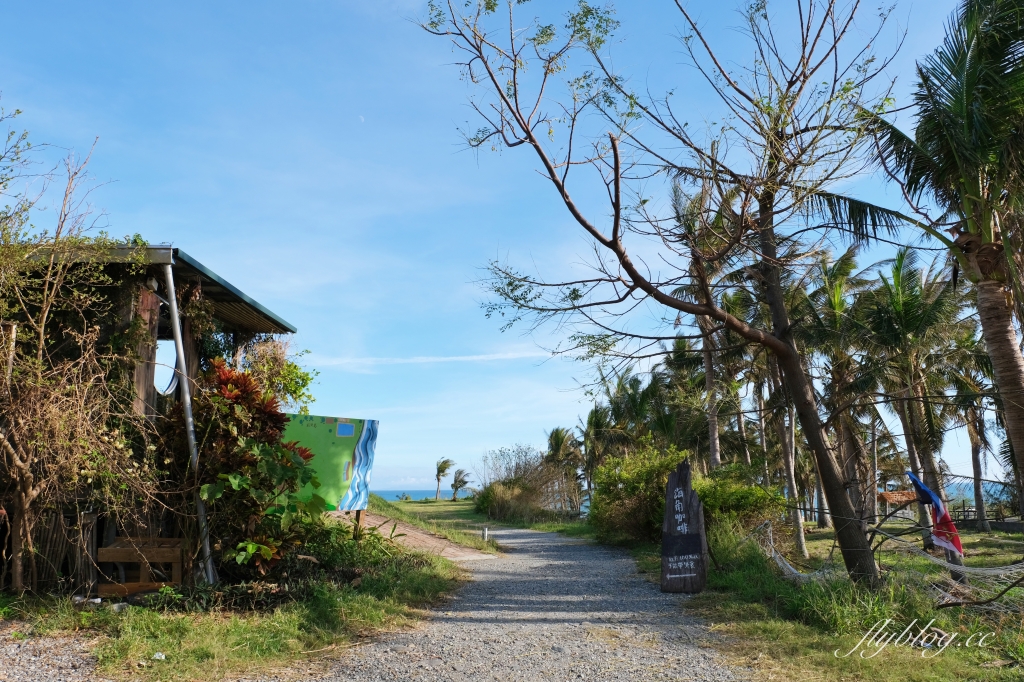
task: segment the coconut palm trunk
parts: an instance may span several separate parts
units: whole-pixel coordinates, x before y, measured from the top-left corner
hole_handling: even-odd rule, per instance
[[[713,469],[719,467],[721,463],[718,421],[718,402],[715,378],[714,343],[711,334],[711,322],[701,317],[700,326],[704,336],[702,343],[706,385],[708,409],[709,455],[709,468]]]
[[[915,441],[914,434],[908,414],[908,407],[905,400],[896,402],[896,410],[903,429],[904,439],[911,471],[914,475],[923,480],[924,476]],[[931,524],[925,505],[918,503],[918,523],[922,530],[922,539],[926,549],[934,547],[930,530]]]
[[[872,419],[871,429],[872,451],[872,457],[871,470],[869,482],[869,522],[873,525],[878,523],[878,455],[877,426],[876,422]]]
[[[742,443],[745,465],[750,466],[751,464],[751,459],[749,447],[747,440],[747,436],[745,424],[745,417],[743,413],[742,401],[739,407],[739,411],[737,415],[737,423],[739,435]]]
[[[983,443],[978,427],[984,422],[976,419],[976,415],[972,415],[972,420],[966,425],[971,444],[974,495],[976,515],[976,526],[978,531],[988,533],[991,529],[987,516],[983,494],[981,456]]]
[[[816,498],[817,520],[817,527],[821,529],[830,528],[832,524],[830,519],[826,502],[823,493],[820,477],[816,473]]]
[[[790,402],[787,406],[786,412],[776,418],[775,425],[782,453],[784,475],[791,508],[791,520],[793,527],[795,547],[803,558],[809,557],[806,547],[801,514],[799,508],[799,490],[796,483],[795,468],[795,436],[796,414],[793,406]],[[771,362],[771,377],[774,391],[780,396],[784,395],[777,367]]]
[[[795,465],[796,457],[796,441],[795,437],[796,425],[796,417],[794,408],[790,405],[788,411],[788,420],[786,430],[786,437],[787,443],[786,448],[785,461],[787,482],[793,506],[792,510],[793,516],[794,538],[796,550],[802,557],[808,558],[809,556],[805,541],[802,513],[800,509],[800,501],[799,488],[796,481]]]
[[[979,317],[987,350],[991,360],[994,379],[1002,402],[1005,417],[1004,426],[1008,439],[1012,446],[1019,470],[1024,472],[1024,358],[1021,354],[1013,323],[1011,302],[1001,283],[992,281],[980,281],[976,286]]]

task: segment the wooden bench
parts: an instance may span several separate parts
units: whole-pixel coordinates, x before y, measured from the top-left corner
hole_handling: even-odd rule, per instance
[[[97,548],[96,563],[137,563],[139,567],[139,582],[105,583],[97,584],[97,593],[99,597],[125,596],[141,592],[154,591],[163,587],[180,584],[182,575],[182,538],[137,538],[119,537],[107,547]],[[171,582],[154,582],[152,564],[171,564]]]

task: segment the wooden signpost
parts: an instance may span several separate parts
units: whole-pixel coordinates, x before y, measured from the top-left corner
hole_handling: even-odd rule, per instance
[[[704,524],[703,507],[696,493],[692,490],[690,463],[684,460],[669,477],[666,492],[666,502],[662,538],[661,592],[684,593],[699,593],[705,588],[708,560],[709,556]]]

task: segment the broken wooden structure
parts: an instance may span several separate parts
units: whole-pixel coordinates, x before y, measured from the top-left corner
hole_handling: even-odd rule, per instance
[[[198,456],[191,411],[191,391],[200,373],[201,357],[192,320],[182,315],[177,304],[202,299],[219,331],[231,335],[237,347],[258,335],[295,333],[294,327],[180,249],[165,246],[115,248],[110,255],[110,263],[141,261],[143,286],[139,286],[137,275],[122,286],[138,288],[120,322],[127,327],[138,319],[146,331],[135,350],[138,358],[134,371],[134,411],[153,419],[165,411],[169,401],[181,401],[185,417],[191,468],[196,468]],[[40,591],[123,596],[181,582],[184,569],[195,566],[197,574],[210,583],[217,582],[205,527],[205,509],[197,494],[195,501],[201,539],[197,557],[185,545],[177,525],[158,519],[126,529],[101,509],[77,515],[53,513],[38,520],[33,532],[35,551],[35,587]],[[176,359],[172,381],[165,388],[155,385],[158,342],[173,340]],[[7,525],[0,516],[0,580],[6,569],[7,546],[11,543]],[[187,292],[188,301],[182,301],[182,292]]]

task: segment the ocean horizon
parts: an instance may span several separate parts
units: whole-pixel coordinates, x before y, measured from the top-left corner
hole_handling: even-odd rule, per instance
[[[370,490],[371,493],[379,496],[388,501],[397,501],[404,495],[408,495],[414,500],[431,499],[435,499],[436,489],[425,490],[405,489],[397,489],[393,490]],[[442,485],[441,494],[441,499],[451,499],[452,492],[450,487],[446,488]],[[464,489],[459,492],[459,499],[470,496],[471,491]]]

